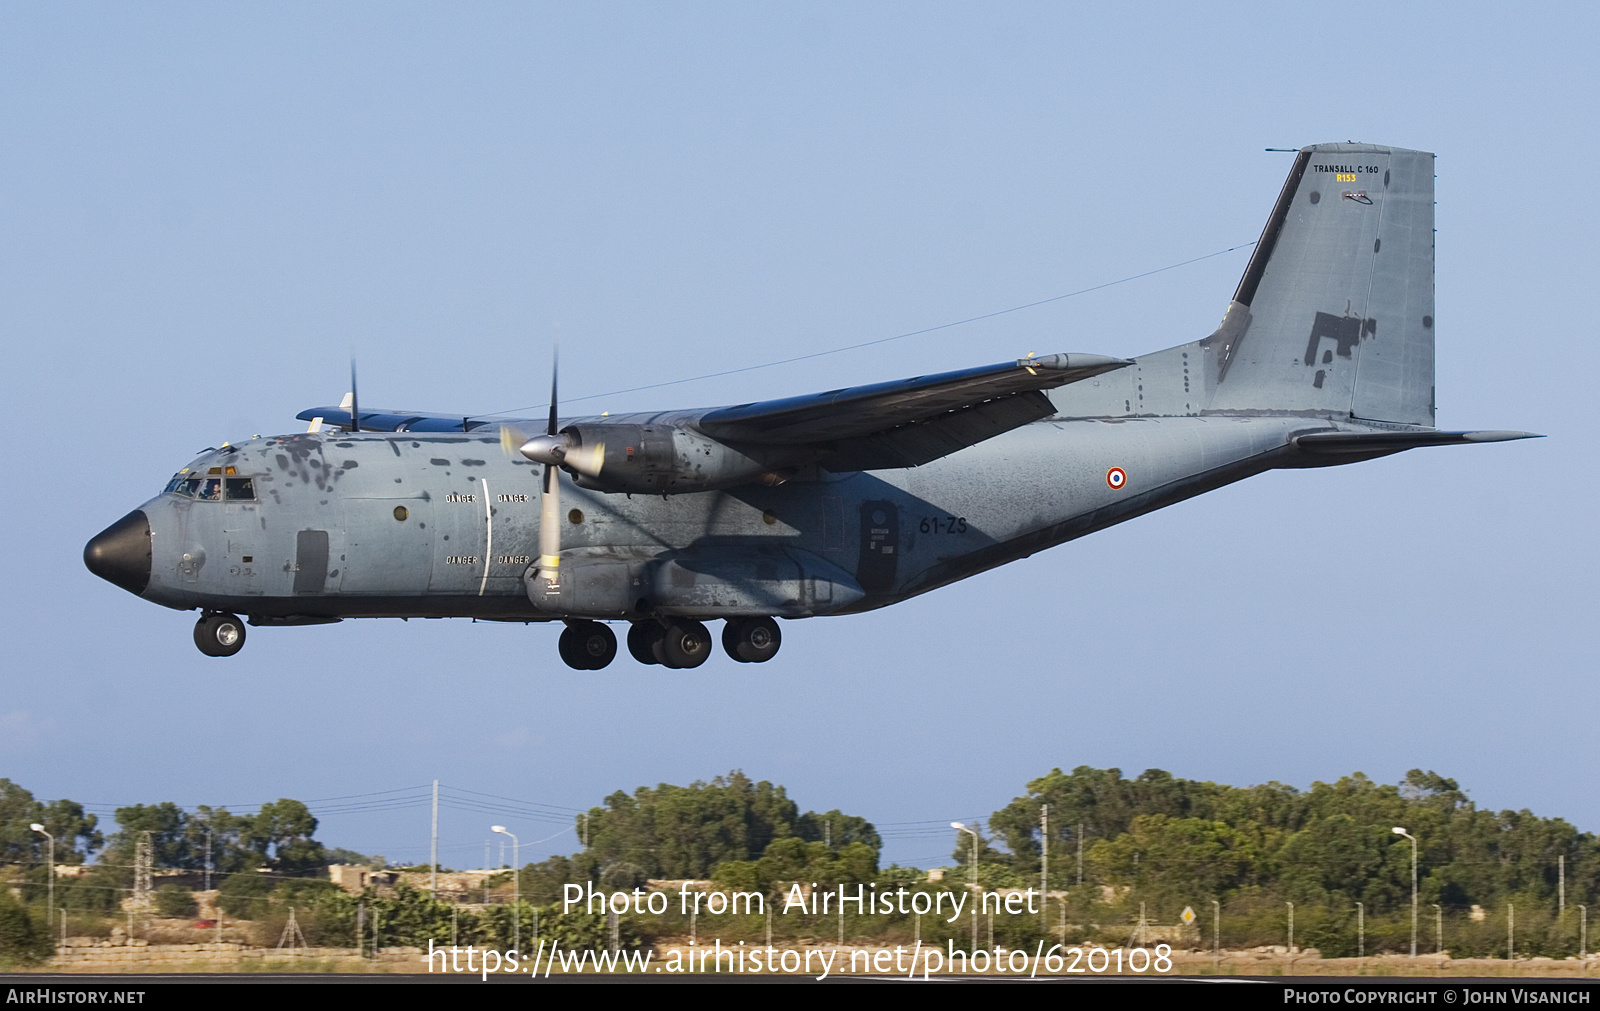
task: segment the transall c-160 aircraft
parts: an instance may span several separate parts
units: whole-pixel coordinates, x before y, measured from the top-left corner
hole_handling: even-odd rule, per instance
[[[781,645],[777,621],[876,609],[1270,469],[1339,465],[1421,447],[1529,438],[1527,432],[1439,431],[1434,426],[1434,155],[1355,143],[1302,148],[1218,329],[1206,338],[1132,359],[1068,352],[812,395],[705,410],[558,420],[554,392],[548,420],[504,423],[440,414],[360,409],[353,390],[344,405],[302,412],[311,430],[207,451],[171,478],[164,491],[90,540],[84,554],[90,571],[158,605],[201,612],[193,640],[210,657],[237,654],[251,626],[291,626],[380,617],[453,617],[564,624],[558,652],[573,669],[603,669],[617,654],[617,638],[606,622],[627,622],[627,649],[639,662],[683,669],[703,664],[714,648],[705,622],[723,619],[722,647],[737,662],[767,662]]]

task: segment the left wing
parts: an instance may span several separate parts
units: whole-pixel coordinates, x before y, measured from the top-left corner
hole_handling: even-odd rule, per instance
[[[866,470],[918,466],[1055,413],[1055,408],[1043,392],[1134,364],[1128,360],[1088,354],[1054,354],[939,374],[679,415],[682,424],[738,451],[772,461],[815,461],[833,471]],[[398,432],[469,432],[522,419],[476,420],[463,416],[381,410],[360,413],[358,420],[362,430]],[[298,419],[347,428],[352,424],[349,408],[314,408],[297,414]],[[609,426],[638,424],[635,418],[587,419],[575,425],[584,439],[596,440]]]
[[[1126,360],[1086,354],[1059,354],[958,371],[713,410],[702,416],[695,425],[705,434],[722,441],[774,445],[804,445],[865,437],[1022,394],[1051,389],[1133,364]]]
[[[704,414],[694,425],[704,434],[728,444],[753,447],[808,447],[822,452],[821,465],[835,471],[915,467],[1055,413],[1055,408],[1042,392],[1130,365],[1130,361],[1097,355],[1058,354],[958,371],[719,409]]]

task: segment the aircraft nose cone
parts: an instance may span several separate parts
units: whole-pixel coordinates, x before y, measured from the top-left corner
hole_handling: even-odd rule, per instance
[[[136,595],[142,594],[149,582],[152,565],[151,531],[147,515],[141,510],[134,510],[90,540],[84,549],[84,562],[92,573]]]

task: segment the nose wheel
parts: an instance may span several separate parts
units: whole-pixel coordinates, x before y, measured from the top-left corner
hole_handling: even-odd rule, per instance
[[[775,656],[781,644],[781,634],[776,622],[770,617],[730,619],[726,622],[722,634],[722,644],[728,655],[736,661],[747,663],[758,663],[765,662]]]
[[[242,649],[246,635],[244,623],[235,615],[227,613],[203,614],[194,627],[194,641],[199,650],[205,655],[213,657],[226,657],[235,655]]]
[[[561,634],[558,644],[559,655],[569,667],[580,670],[599,670],[609,665],[617,654],[617,639],[613,632],[605,625],[599,622],[586,620],[570,622]]]

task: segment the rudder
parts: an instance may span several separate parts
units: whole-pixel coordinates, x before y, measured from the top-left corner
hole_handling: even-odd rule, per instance
[[[1200,343],[1207,357],[1208,410],[1226,412],[1283,411],[1425,426],[1434,425],[1433,328],[1434,295],[1433,154],[1359,144],[1314,145],[1300,151],[1219,330]]]

